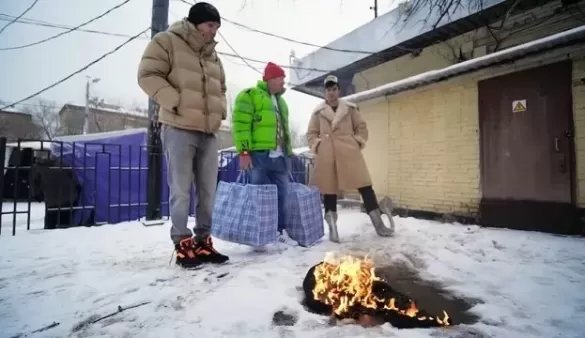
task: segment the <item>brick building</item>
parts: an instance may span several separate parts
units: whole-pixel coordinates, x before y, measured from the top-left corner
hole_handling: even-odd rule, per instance
[[[149,123],[148,115],[148,111],[129,111],[119,107],[113,106],[106,106],[98,108],[90,108],[88,127],[88,133],[93,133],[115,131],[127,129],[142,128],[147,128]],[[84,121],[85,107],[71,104],[65,104],[59,112],[60,124],[60,128],[59,135],[78,135],[83,133],[83,125]],[[219,150],[233,145],[231,130],[227,121],[223,121],[222,125],[217,134]]]
[[[31,114],[14,110],[0,110],[0,136],[6,137],[8,142],[16,141],[18,138],[25,139],[31,139],[40,137],[41,133],[41,129],[35,123]]]
[[[373,53],[341,53],[321,48],[294,63],[305,68],[329,69],[339,77],[346,99],[359,104],[370,131],[370,140],[364,151],[375,186],[380,195],[390,195],[401,213],[433,217],[453,216],[485,225],[566,233],[579,231],[579,217],[585,210],[585,43],[584,13],[585,1],[524,1],[484,0],[482,10],[464,5],[432,26],[437,17],[429,16],[429,8],[411,9],[408,2],[331,43],[327,47],[355,50],[359,46]],[[296,90],[322,97],[322,81],[327,74],[310,70],[296,70],[290,73]]]
[[[93,133],[114,131],[135,128],[143,128],[148,126],[148,116],[147,112],[135,111],[129,111],[119,107],[111,106],[106,107],[89,108],[88,133]],[[59,135],[78,135],[83,133],[83,128],[85,112],[85,107],[71,104],[65,104],[59,112],[60,126]]]

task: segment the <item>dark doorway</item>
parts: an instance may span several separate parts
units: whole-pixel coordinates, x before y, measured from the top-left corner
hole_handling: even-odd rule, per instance
[[[480,220],[483,225],[559,233],[575,233],[574,155],[572,108],[572,63],[567,61],[480,81],[478,85],[481,153],[481,180],[482,200],[480,204]]]

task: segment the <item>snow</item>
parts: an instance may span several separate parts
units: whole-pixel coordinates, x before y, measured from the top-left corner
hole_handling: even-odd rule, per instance
[[[488,67],[495,64],[507,61],[514,60],[529,54],[538,52],[559,46],[574,43],[581,41],[585,38],[585,25],[583,25],[572,29],[500,51],[466,61],[444,68],[437,70],[433,70],[400,80],[383,85],[375,88],[351,95],[345,97],[346,100],[354,102],[361,102],[385,95],[389,95],[441,80],[475,70]]]
[[[45,149],[50,149],[52,144],[56,142],[83,142],[94,141],[127,135],[138,134],[147,132],[147,128],[130,128],[128,129],[105,132],[93,133],[76,135],[58,136],[51,141],[28,141],[20,142],[20,148],[31,148],[36,150]],[[19,146],[18,142],[7,143],[7,147],[17,147]]]
[[[299,155],[303,155],[310,152],[310,147],[306,146],[305,147],[301,147],[295,148],[292,150],[294,154]]]
[[[226,120],[222,120],[221,122],[220,129],[222,131],[231,131],[231,122]]]
[[[103,107],[105,106],[99,106],[96,108],[93,107],[90,109],[95,110],[101,112],[105,112],[129,116],[133,116],[141,118],[145,118],[148,119],[148,112],[129,110],[123,107],[119,106]],[[79,109],[85,109],[85,107],[71,104],[66,104],[70,107],[73,107]]]
[[[291,82],[298,86],[322,76],[325,72],[317,70],[333,71],[361,60],[373,54],[398,45],[404,42],[431,31],[440,14],[438,10],[431,10],[428,6],[437,5],[433,2],[423,2],[418,10],[410,14],[405,21],[403,11],[404,5],[375,19],[330,43],[325,47],[344,50],[358,51],[362,53],[354,53],[320,48],[306,56],[292,62],[294,67],[300,67],[309,69],[296,69],[291,71]],[[445,16],[439,21],[437,28],[439,28],[480,11],[475,1],[463,2],[449,14]],[[482,10],[488,9],[505,1],[506,0],[482,0]]]
[[[376,236],[365,214],[352,210],[340,210],[339,229],[343,243],[339,245],[325,241],[311,248],[290,247],[282,252],[253,253],[249,248],[216,240],[217,249],[231,256],[231,265],[186,271],[168,263],[172,250],[168,232],[170,226],[146,227],[137,222],[56,230],[31,230],[0,238],[0,336],[7,337],[30,333],[57,321],[59,325],[33,336],[38,337],[165,337],[169,336],[228,337],[393,337],[465,336],[520,337],[583,337],[585,314],[585,239],[537,233],[439,223],[408,218],[397,218],[397,235],[387,239]],[[319,262],[330,251],[349,253],[368,253],[379,265],[403,262],[417,269],[425,278],[442,282],[457,295],[481,300],[471,309],[481,317],[478,323],[442,329],[397,330],[388,325],[367,329],[352,325],[333,327],[327,326],[327,318],[306,312],[300,303],[299,287],[309,267]],[[272,314],[282,308],[297,315],[299,320],[294,327],[272,327]],[[149,302],[94,323],[90,322],[117,311],[118,306],[128,307]]]

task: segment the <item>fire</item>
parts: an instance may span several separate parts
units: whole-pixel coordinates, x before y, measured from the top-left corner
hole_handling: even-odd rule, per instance
[[[421,321],[433,321],[442,326],[450,326],[449,315],[443,310],[443,318],[436,318],[423,314],[417,307],[414,301],[409,299],[407,303],[403,301],[399,302],[395,297],[383,299],[373,293],[374,282],[383,282],[375,273],[374,261],[367,257],[361,259],[350,256],[345,256],[338,258],[329,253],[321,264],[314,269],[315,285],[312,291],[314,299],[331,306],[334,313],[339,317],[352,316],[352,311],[359,308],[371,309],[373,311],[392,311],[403,316],[417,319]]]

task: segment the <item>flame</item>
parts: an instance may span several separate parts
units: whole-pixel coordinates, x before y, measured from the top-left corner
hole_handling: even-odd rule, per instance
[[[328,255],[322,264],[315,269],[315,274],[316,284],[313,290],[314,298],[332,306],[336,315],[341,315],[347,313],[352,306],[361,305],[367,308],[375,309],[377,306],[376,298],[372,293],[372,283],[380,278],[375,277],[373,261],[366,258],[362,260],[349,256],[345,256],[338,260],[335,257]]]
[[[401,309],[397,306],[395,297],[387,300],[380,299],[373,294],[372,290],[373,282],[382,280],[375,275],[375,269],[373,261],[367,257],[361,259],[350,256],[345,256],[338,258],[329,252],[321,264],[315,268],[314,273],[316,283],[313,292],[314,299],[318,300],[332,307],[334,313],[339,316],[347,314],[353,307],[358,305],[375,310],[381,309],[395,311],[403,315],[423,321],[435,321],[442,326],[450,326],[448,314],[443,310],[443,319],[423,316],[417,317],[419,310],[414,301],[410,300],[407,307]]]

